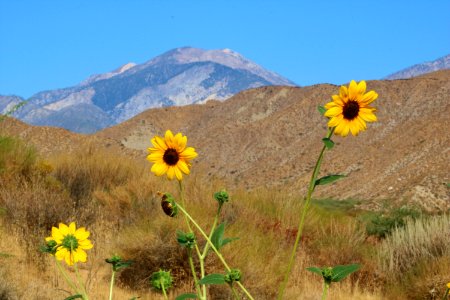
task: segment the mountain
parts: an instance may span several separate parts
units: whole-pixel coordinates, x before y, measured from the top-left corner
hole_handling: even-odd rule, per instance
[[[440,70],[450,69],[450,54],[440,58],[433,61],[414,65],[400,71],[387,76],[383,79],[393,80],[394,79],[403,79],[415,77],[424,74]]]
[[[14,107],[23,101],[24,101],[24,99],[18,96],[14,95],[7,95],[9,96],[4,95],[0,95],[0,114],[6,114],[10,112],[14,109]]]
[[[61,127],[80,133],[91,133],[101,129],[124,121],[150,108],[172,106],[178,106],[196,103],[202,103],[210,99],[224,100],[243,90],[270,85],[295,85],[294,83],[273,72],[268,71],[234,51],[229,49],[217,50],[205,50],[194,48],[186,47],[172,50],[142,64],[129,63],[113,71],[108,73],[91,76],[76,86],[62,89],[41,92],[34,95],[28,102],[15,116],[27,123],[37,125],[45,125]]]
[[[86,141],[98,148],[116,149],[150,167],[145,159],[151,136],[164,134],[165,130],[170,129],[175,133],[180,131],[188,137],[188,145],[195,147],[199,155],[193,162],[192,175],[185,179],[208,184],[216,180],[228,188],[256,189],[262,187],[278,190],[289,190],[296,195],[303,195],[325,134],[327,120],[318,113],[317,106],[330,101],[332,95],[338,93],[340,87],[326,84],[304,87],[269,86],[243,91],[223,102],[209,101],[203,105],[193,105],[150,109],[122,123],[90,135],[81,135],[59,128],[30,126],[9,117],[0,127],[0,133],[17,135],[34,145],[45,155],[51,155],[56,152],[70,153]],[[378,122],[369,124],[368,129],[356,137],[332,137],[336,145],[332,150],[326,152],[320,176],[331,174],[346,174],[346,178],[331,185],[318,187],[314,196],[361,200],[364,208],[376,209],[383,205],[411,203],[430,211],[450,209],[449,178],[448,168],[450,164],[448,152],[450,141],[447,126],[450,110],[450,70],[444,70],[405,80],[367,81],[368,89],[377,91],[380,97],[373,104],[377,109]]]

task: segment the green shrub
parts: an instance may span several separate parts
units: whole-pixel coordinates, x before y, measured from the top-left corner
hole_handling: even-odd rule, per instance
[[[393,210],[387,213],[376,214],[370,218],[366,226],[366,231],[368,235],[373,235],[382,238],[384,238],[392,232],[395,228],[404,227],[408,219],[416,219],[422,214],[419,211],[405,207],[401,207]]]

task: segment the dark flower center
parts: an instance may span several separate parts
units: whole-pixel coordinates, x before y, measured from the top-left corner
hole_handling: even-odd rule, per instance
[[[178,152],[174,149],[170,148],[166,150],[163,156],[163,159],[165,163],[171,166],[172,166],[176,165],[179,159],[179,157]]]
[[[351,100],[344,105],[343,110],[343,115],[345,119],[350,120],[351,120],[358,116],[359,110],[359,106],[358,102]]]
[[[73,235],[71,234],[69,234],[65,236],[62,242],[62,246],[68,250],[76,250],[78,247],[78,242],[77,238]]]

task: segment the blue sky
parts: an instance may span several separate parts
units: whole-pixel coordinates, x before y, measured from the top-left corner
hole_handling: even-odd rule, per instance
[[[379,79],[391,73],[414,64],[432,60],[450,53],[450,0],[425,1],[380,0],[368,1],[270,1],[266,0],[188,1],[161,0],[157,1],[93,1],[51,1],[0,0],[0,94],[13,94],[28,97],[39,91],[72,86],[93,74],[110,71],[128,62],[142,63],[173,48],[188,46],[210,49],[230,48],[268,69],[276,72],[303,86],[325,82],[337,84],[345,83],[353,79]]]

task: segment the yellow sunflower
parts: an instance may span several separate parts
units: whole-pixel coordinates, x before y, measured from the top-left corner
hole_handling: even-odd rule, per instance
[[[182,173],[186,174],[190,173],[190,165],[189,161],[198,155],[193,147],[186,147],[187,141],[187,137],[178,132],[175,136],[170,130],[167,130],[164,138],[157,136],[154,137],[150,140],[154,147],[148,149],[149,154],[146,159],[154,163],[154,164],[150,170],[158,176],[161,176],[167,173],[167,177],[171,180],[175,177],[180,181],[182,180]]]
[[[378,98],[378,94],[373,91],[366,92],[366,82],[362,81],[357,84],[353,79],[350,83],[348,88],[341,85],[339,95],[333,95],[332,98],[333,101],[326,104],[325,107],[327,110],[324,115],[330,118],[328,125],[331,128],[335,126],[334,133],[346,137],[350,131],[355,137],[360,131],[364,131],[367,127],[366,122],[374,122],[378,120],[374,113],[376,109],[368,105]]]
[[[76,229],[75,222],[71,222],[68,226],[62,223],[59,224],[59,228],[52,227],[52,235],[46,238],[46,242],[52,241],[56,242],[57,246],[56,247],[55,257],[59,260],[64,260],[70,266],[77,262],[86,262],[87,258],[87,254],[84,250],[91,249],[93,246],[91,242],[88,238],[91,233],[83,227]]]

